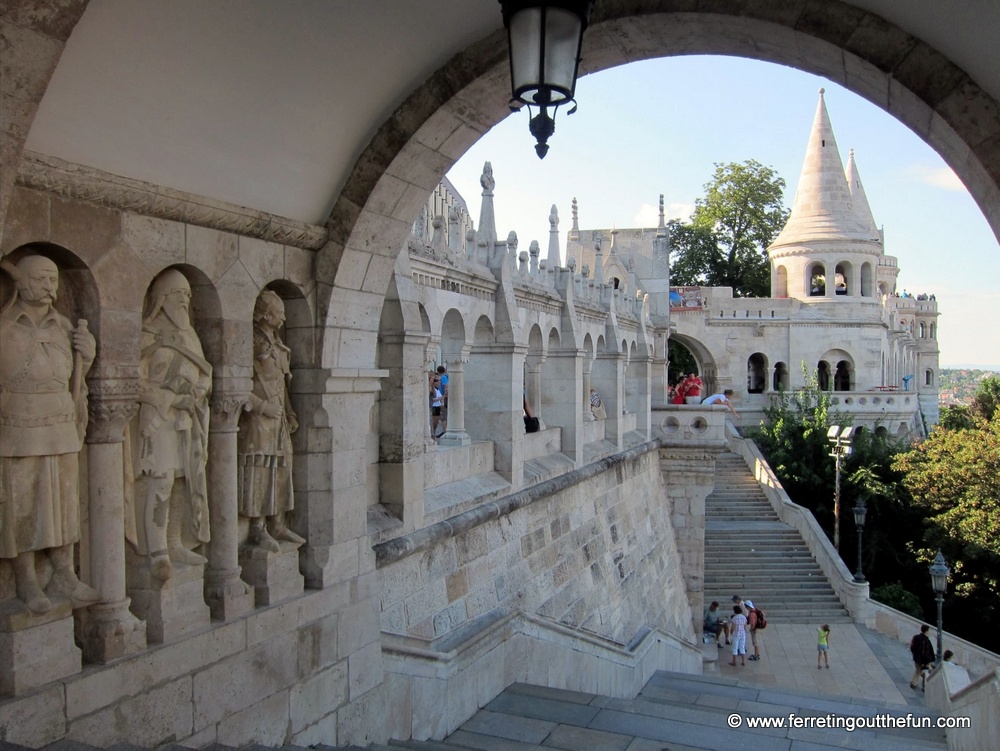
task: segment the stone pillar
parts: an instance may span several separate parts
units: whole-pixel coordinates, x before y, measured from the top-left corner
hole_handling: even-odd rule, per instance
[[[650,390],[650,374],[652,357],[648,355],[637,355],[630,360],[625,373],[625,402],[628,409],[636,415],[636,430],[640,432],[648,439],[651,428],[651,410],[652,406]]]
[[[549,417],[549,424],[561,427],[561,439],[562,453],[573,460],[578,467],[584,461],[584,450],[582,429],[583,423],[583,414],[581,408],[583,402],[582,375],[583,352],[575,350],[562,350],[548,353],[543,388],[546,404],[546,413]],[[587,395],[589,400],[589,389]]]
[[[439,440],[439,446],[462,446],[471,444],[471,439],[465,429],[464,376],[464,368],[469,359],[468,352],[445,355],[449,375],[448,390],[448,416],[447,431]]]
[[[518,489],[523,481],[524,447],[525,428],[523,418],[523,408],[524,346],[506,343],[477,346],[473,356],[463,371],[463,385],[466,389],[463,402],[469,409],[467,424],[469,435],[477,440],[492,440],[494,449],[494,471],[510,482],[512,491]]]
[[[214,620],[230,620],[247,612],[254,607],[254,595],[252,587],[242,580],[239,562],[238,485],[237,437],[239,416],[249,405],[250,379],[217,377],[214,381],[208,444],[209,455],[208,466],[209,506],[211,518],[211,540],[208,545],[208,561],[205,577],[205,598]]]
[[[329,369],[296,369],[291,385],[293,404],[301,425],[294,435],[295,461],[293,466],[296,503],[294,514],[297,528],[307,536],[307,544],[300,549],[300,567],[308,587],[320,589],[375,571],[375,557],[368,539],[367,510],[370,501],[366,482],[370,465],[375,463],[367,446],[373,429],[372,412],[381,380],[390,374],[385,370]]]
[[[77,612],[85,661],[96,663],[106,663],[121,657],[143,651],[146,647],[146,625],[129,611],[131,601],[126,595],[126,584],[124,473],[125,430],[129,421],[138,411],[138,383],[116,383],[108,381],[95,381],[89,398],[88,453],[89,521],[88,559],[91,585],[101,594],[101,601]]]
[[[533,356],[528,358],[527,369],[527,376],[525,386],[527,394],[527,400],[532,410],[535,417],[539,419],[540,429],[544,429],[545,425],[543,417],[541,378],[541,371],[544,361],[544,357],[540,356]]]
[[[605,439],[614,443],[621,449],[624,429],[622,414],[625,407],[624,396],[625,392],[624,383],[624,374],[626,357],[625,353],[611,352],[597,356],[598,364],[592,380],[605,405],[607,416],[605,423]]]
[[[726,444],[721,438],[721,430],[715,430],[720,433],[720,441],[690,441],[662,440],[659,454],[660,468],[667,492],[672,524],[675,531],[681,567],[693,619],[692,627],[700,634],[703,626],[701,619],[704,607],[704,564],[705,500],[715,487],[715,465],[718,454],[725,450]]]
[[[395,518],[403,521],[405,532],[423,527],[424,467],[423,459],[427,441],[431,442],[427,368],[425,359],[429,335],[415,332],[383,332],[379,334],[380,360],[389,364],[389,375],[381,392],[379,414],[379,449],[380,501]]]
[[[582,372],[583,384],[583,390],[584,402],[582,414],[584,422],[592,422],[597,420],[593,413],[590,406],[591,374],[593,364],[593,360],[589,360],[584,363]]]

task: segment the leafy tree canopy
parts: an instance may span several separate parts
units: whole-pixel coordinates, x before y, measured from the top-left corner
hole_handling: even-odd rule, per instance
[[[717,163],[713,179],[704,186],[705,196],[696,200],[696,207],[689,223],[671,221],[672,255],[671,278],[674,285],[731,286],[738,297],[764,297],[770,294],[770,270],[767,249],[787,221],[789,211],[783,207],[784,180],[772,169],[752,159],[742,163]]]

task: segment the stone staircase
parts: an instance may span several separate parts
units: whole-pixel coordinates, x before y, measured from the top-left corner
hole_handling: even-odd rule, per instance
[[[779,621],[794,623],[844,623],[852,621],[819,566],[808,550],[798,531],[780,521],[742,458],[727,451],[717,459],[715,488],[706,501],[704,588],[706,605],[714,600],[719,602],[721,613],[730,613],[732,595],[739,594],[760,606],[767,615],[768,622]]]
[[[368,746],[368,751],[522,751],[558,749],[597,751],[662,751],[708,749],[716,751],[786,751],[807,747],[813,751],[848,747],[857,751],[942,751],[947,748],[943,731],[907,728],[889,729],[797,728],[747,728],[748,718],[824,717],[828,715],[873,718],[876,714],[934,716],[921,708],[860,701],[849,697],[793,693],[774,688],[744,685],[733,679],[663,672],[657,673],[634,700],[621,700],[570,691],[513,684],[443,741],[396,741]],[[731,715],[739,715],[741,727],[731,728]],[[334,751],[331,747],[315,746],[321,751]],[[362,751],[351,745],[350,751]]]

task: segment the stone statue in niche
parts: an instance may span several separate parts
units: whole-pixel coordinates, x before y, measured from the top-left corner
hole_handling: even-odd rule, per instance
[[[54,262],[43,256],[30,254],[14,265],[3,263],[15,280],[15,294],[0,313],[0,558],[9,560],[14,574],[16,595],[33,614],[44,614],[53,608],[50,596],[66,597],[75,609],[98,601],[99,593],[79,580],[74,567],[74,545],[80,537],[79,458],[87,423],[87,391],[85,377],[96,355],[96,343],[84,319],[75,327],[53,307],[57,297],[59,271]],[[53,572],[44,591],[40,585],[36,554],[47,555]]]
[[[140,365],[140,404],[137,433],[133,435],[133,466],[136,477],[134,508],[135,518],[135,539],[130,539],[139,553],[148,556],[152,577],[165,581],[173,575],[175,565],[197,566],[207,561],[193,549],[210,540],[206,468],[208,455],[209,399],[212,383],[212,367],[205,358],[200,341],[191,324],[189,312],[191,288],[182,272],[171,269],[158,276],[150,287],[143,318]]]
[[[290,405],[287,387],[291,378],[289,349],[280,339],[280,329],[285,320],[284,304],[275,292],[265,290],[258,298],[254,309],[253,362],[253,388],[250,398],[250,409],[241,415],[238,437],[239,471],[239,513],[250,520],[248,544],[273,553],[280,552],[279,540],[300,544],[306,541],[287,527],[286,515],[293,507],[291,434],[298,429],[297,418]]]

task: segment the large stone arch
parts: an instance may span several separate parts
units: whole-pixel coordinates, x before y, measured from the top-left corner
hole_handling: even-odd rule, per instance
[[[582,70],[585,74],[640,60],[679,54],[724,54],[774,62],[827,77],[881,107],[911,129],[940,154],[962,180],[1000,238],[1000,104],[943,54],[877,15],[833,0],[818,7],[730,2],[715,3],[710,11],[682,12],[659,0],[637,0],[627,4],[599,4],[584,42]],[[500,30],[451,59],[407,99],[382,126],[358,160],[329,217],[330,242],[319,254],[320,311],[325,311],[324,365],[342,368],[371,368],[381,300],[396,258],[422,202],[454,162],[493,125],[507,116],[508,78],[504,35]],[[355,346],[340,347],[345,338]]]

